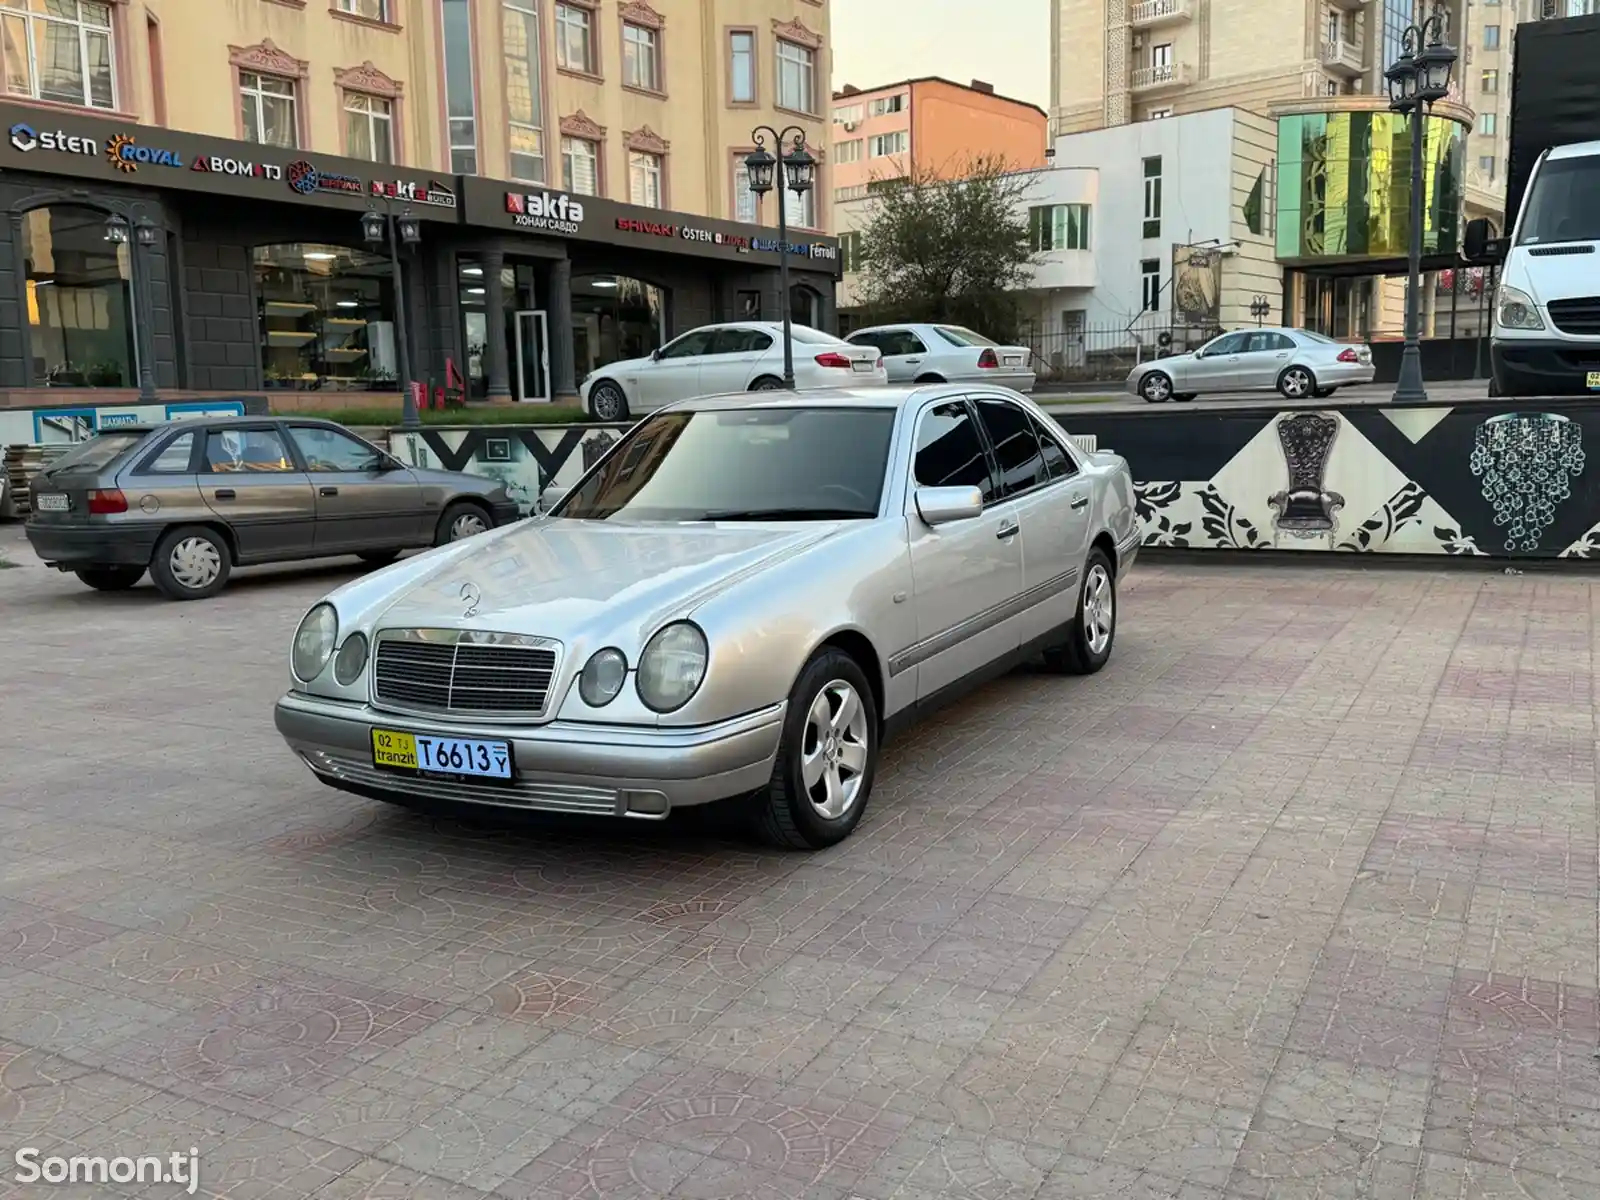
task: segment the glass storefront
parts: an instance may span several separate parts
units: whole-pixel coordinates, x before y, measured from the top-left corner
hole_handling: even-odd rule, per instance
[[[627,277],[608,274],[575,275],[572,281],[572,304],[574,328],[576,378],[580,381],[590,372],[615,361],[646,356],[665,343],[665,292],[661,288]]]
[[[58,205],[33,209],[21,215],[21,242],[29,333],[30,374],[33,385],[71,387],[137,387],[137,356],[131,300],[130,245],[106,242],[107,213],[84,206]]]
[[[1411,135],[1409,118],[1383,110],[1285,115],[1278,119],[1278,167],[1276,253],[1279,261],[1305,263],[1338,258],[1400,259],[1408,254],[1411,183]],[[1452,119],[1432,115],[1425,120],[1423,151],[1424,254],[1450,253],[1458,244],[1464,178],[1465,130]]]
[[[253,252],[265,387],[274,388],[393,391],[397,388],[398,368],[391,266],[385,257],[339,246],[293,243],[257,247]]]

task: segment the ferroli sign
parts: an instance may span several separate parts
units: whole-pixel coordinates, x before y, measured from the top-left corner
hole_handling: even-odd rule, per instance
[[[0,170],[72,177],[78,180],[208,193],[222,196],[359,209],[369,208],[384,198],[409,208],[417,217],[435,221],[456,221],[457,195],[454,186],[403,169],[350,160],[309,156],[301,152],[162,129],[145,128],[76,112],[48,112],[0,102]]]

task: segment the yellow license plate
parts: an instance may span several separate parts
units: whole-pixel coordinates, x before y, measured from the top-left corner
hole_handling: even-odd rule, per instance
[[[1600,371],[1592,371],[1587,373],[1586,378],[1586,386],[1590,389],[1600,389]]]
[[[371,731],[374,765],[384,767],[415,770],[419,767],[415,734],[403,732],[374,729]]]

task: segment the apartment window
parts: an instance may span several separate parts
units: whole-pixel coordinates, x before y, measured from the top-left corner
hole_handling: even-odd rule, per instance
[[[1143,159],[1143,220],[1142,237],[1147,238],[1161,237],[1162,193],[1162,159],[1158,156]]]
[[[1480,85],[1481,92],[1488,94],[1498,94],[1498,70],[1482,70]]]
[[[1329,96],[1336,96],[1341,94],[1340,84],[1337,80],[1328,79],[1325,84],[1325,94]]]
[[[861,266],[861,232],[852,231],[839,234],[841,262],[843,271],[847,273],[858,271]]]
[[[661,155],[638,151],[629,151],[629,161],[630,201],[636,205],[657,208],[664,207],[663,195],[664,161]]]
[[[346,93],[344,101],[346,128],[346,152],[348,156],[377,163],[389,164],[395,162],[393,136],[393,102],[385,98],[355,93]]]
[[[558,66],[567,70],[588,74],[599,74],[594,49],[593,13],[590,9],[573,4],[556,3],[555,16]]]
[[[869,158],[877,158],[900,154],[906,151],[908,138],[907,131],[902,130],[889,133],[874,135],[867,139],[867,153]]]
[[[874,117],[898,113],[905,111],[907,98],[905,94],[898,94],[893,96],[874,99],[869,104],[869,114]]]
[[[1497,159],[1494,155],[1480,156],[1478,162],[1479,170],[1490,182],[1496,178]]]
[[[749,187],[749,174],[744,162],[745,155],[737,152],[733,158],[732,168],[733,172],[734,220],[750,224],[760,224],[759,198]]]
[[[834,148],[834,158],[837,163],[853,163],[861,161],[863,145],[862,139],[857,138],[848,141],[835,143]]]
[[[476,114],[473,70],[474,66],[470,6],[471,0],[442,0],[443,59],[452,173],[476,174],[478,169],[476,150]]]
[[[1170,107],[1163,107],[1150,110],[1148,114],[1148,118],[1153,120],[1170,118],[1173,114],[1173,109]]]
[[[1171,77],[1173,61],[1173,44],[1167,43],[1153,46],[1151,50],[1150,63],[1152,70],[1153,79],[1157,81],[1165,80]]]
[[[729,90],[730,102],[738,104],[752,104],[756,102],[756,35],[753,31],[742,30],[729,33]]]
[[[380,22],[389,23],[391,19],[390,12],[392,0],[337,0],[335,7],[339,11]]]
[[[776,51],[777,67],[777,106],[801,113],[815,113],[816,79],[816,65],[815,54],[811,49],[779,38]]]
[[[651,92],[659,92],[663,89],[659,38],[656,31],[624,21],[623,28],[623,86]]]
[[[1485,112],[1478,115],[1477,133],[1491,136],[1496,133],[1497,121],[1497,114],[1493,112]]]
[[[865,184],[836,187],[834,193],[836,202],[844,202],[863,198],[869,194],[869,185]]]
[[[587,139],[574,137],[563,137],[561,141],[563,176],[567,190],[576,194],[599,195],[599,148],[596,143]]]
[[[1083,204],[1033,206],[1029,211],[1030,243],[1034,251],[1072,250],[1090,250],[1090,206]]]
[[[814,229],[818,227],[815,204],[816,190],[814,186],[803,193],[797,194],[789,189],[784,189],[785,218],[789,228]]]
[[[1142,284],[1142,311],[1159,311],[1161,294],[1160,269],[1160,260],[1143,260],[1140,265]]]
[[[0,38],[3,42],[5,88],[8,93],[90,108],[115,109],[116,103],[111,5],[95,0],[0,0]]]
[[[1327,39],[1331,46],[1336,46],[1341,42],[1343,26],[1340,12],[1330,9],[1327,13]]]
[[[858,123],[863,119],[864,111],[862,105],[856,104],[835,109],[834,118],[835,123],[849,124]]]
[[[1500,25],[1485,25],[1483,32],[1483,49],[1488,50],[1495,50],[1499,48],[1500,42]]]
[[[296,84],[292,80],[242,71],[239,76],[244,139],[249,142],[289,149],[298,147]]]
[[[542,183],[547,179],[545,147],[543,139],[543,97],[538,0],[504,0],[502,11],[502,46],[505,76],[508,124],[509,173],[514,179]]]

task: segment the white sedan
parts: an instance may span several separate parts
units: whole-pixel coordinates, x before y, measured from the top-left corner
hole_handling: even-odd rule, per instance
[[[749,321],[699,327],[676,338],[647,357],[610,363],[591,372],[579,388],[586,410],[597,420],[614,422],[688,398],[742,391],[782,390],[784,365],[783,328],[781,322]],[[888,382],[881,355],[875,348],[853,345],[839,338],[804,325],[791,325],[792,358],[796,389],[882,385]]]
[[[874,347],[882,352],[889,383],[977,382],[1005,386],[1021,392],[1031,392],[1037,377],[1029,365],[1032,352],[1026,346],[1002,345],[965,327],[946,324],[909,323],[869,327],[851,334],[847,340],[856,345]]]

